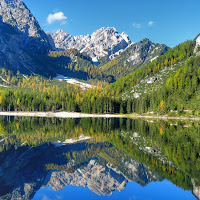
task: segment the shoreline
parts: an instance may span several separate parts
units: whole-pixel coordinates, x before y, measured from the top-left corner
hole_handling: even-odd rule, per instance
[[[131,117],[129,118],[140,118],[149,119],[153,119],[168,120],[187,120],[200,121],[200,117],[176,117],[170,116],[172,117],[168,116],[149,116],[137,115],[139,116]]]
[[[14,116],[31,117],[41,117],[58,118],[124,118],[126,117],[125,113],[124,115],[118,114],[89,114],[85,113],[71,112],[20,112],[13,111],[9,112],[0,112],[0,116]]]
[[[14,111],[9,112],[5,111],[6,112],[0,112],[0,116],[8,116],[35,117],[39,117],[58,118],[131,118],[135,119],[140,118],[147,119],[151,119],[170,120],[189,120],[200,121],[200,117],[186,117],[160,116],[154,116],[130,114],[92,114],[73,112],[26,112],[18,111],[20,112]]]

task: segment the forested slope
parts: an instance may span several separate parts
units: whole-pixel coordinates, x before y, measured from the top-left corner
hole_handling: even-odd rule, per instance
[[[45,79],[42,77],[32,76],[20,79],[18,76],[22,76],[20,73],[9,80],[7,71],[2,71],[2,76],[5,77],[11,82],[15,80],[17,82],[11,87],[2,89],[0,92],[0,110],[7,111],[7,110],[12,111],[16,110],[21,111],[56,111],[56,110],[92,113],[130,113],[134,112],[141,113],[154,112],[154,114],[183,114],[199,116],[200,112],[199,104],[200,96],[200,57],[194,53],[195,41],[187,41],[177,46],[155,60],[141,68],[138,69],[124,78],[104,88],[103,89],[101,81],[96,87],[84,90],[83,90],[78,86],[68,84],[54,80]],[[132,90],[135,86],[139,85],[142,87],[143,82],[146,77],[159,77],[158,75],[163,73],[163,70],[168,70],[168,74],[160,82],[159,79],[155,80],[151,83],[151,87],[146,93],[146,88],[137,98],[127,92]],[[62,57],[63,52],[49,52],[52,57]],[[69,52],[65,52],[68,56]],[[8,76],[4,76],[6,72]]]
[[[118,95],[134,85],[140,83],[140,81],[148,75],[150,75],[158,72],[164,68],[165,67],[169,67],[175,64],[188,58],[193,55],[193,51],[195,46],[195,41],[189,41],[182,43],[172,49],[171,49],[163,55],[158,58],[150,63],[142,67],[131,73],[125,77],[112,84],[108,87],[108,90],[117,90]]]

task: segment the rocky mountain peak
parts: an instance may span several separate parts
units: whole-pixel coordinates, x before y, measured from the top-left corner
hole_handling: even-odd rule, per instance
[[[150,39],[146,38],[145,37],[142,41],[141,39],[141,42],[151,42],[152,43]]]
[[[121,35],[125,41],[130,44],[131,42],[129,41],[131,41],[128,35],[124,32],[123,31]]]
[[[67,38],[69,36],[69,33],[66,31],[60,29],[54,34],[56,35],[62,39],[64,40],[66,36]]]
[[[74,48],[82,52],[86,53],[92,58],[94,62],[97,62],[99,58],[106,56],[109,56],[119,51],[120,50],[125,49],[131,42],[127,34],[123,33],[121,34],[113,27],[103,27],[95,31],[90,35],[82,36],[83,35],[76,36],[72,36],[65,31],[59,30],[54,34],[51,34],[47,33],[48,37],[52,37],[51,38],[54,42],[55,48],[58,50],[66,50],[72,48]]]
[[[1,0],[0,3],[0,15],[2,19],[3,22],[8,24],[15,28],[16,31],[20,33],[21,41],[25,46],[27,50],[36,51],[40,50],[41,51],[46,51],[50,46],[48,42],[46,34],[44,33],[39,24],[28,8],[26,6],[21,0]]]
[[[58,30],[58,32],[57,30],[55,34],[64,34],[62,33],[67,34],[68,34],[68,32],[61,29]]]
[[[4,4],[2,3],[9,4],[11,6],[15,6],[17,2],[18,3],[21,3],[23,1],[19,0],[0,0],[0,3]]]
[[[105,28],[106,27],[103,27],[99,29],[94,32],[94,33],[97,32],[102,32],[113,33],[118,31],[113,27],[109,27]]]
[[[110,27],[104,28],[104,27],[100,29],[95,31],[91,36],[92,41],[93,40],[102,39],[109,39],[113,38],[112,39],[116,38],[117,39],[119,35],[121,36],[121,34],[119,34],[119,33],[114,27]],[[124,37],[120,38],[120,39],[124,39],[122,38]]]

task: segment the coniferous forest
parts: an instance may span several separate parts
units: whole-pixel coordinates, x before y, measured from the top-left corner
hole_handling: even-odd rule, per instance
[[[88,113],[137,113],[141,114],[149,112],[153,112],[159,114],[171,114],[175,113],[179,115],[184,113],[199,116],[200,114],[200,105],[196,102],[199,102],[200,98],[200,56],[193,54],[195,45],[195,41],[187,41],[177,46],[150,63],[136,70],[125,77],[109,85],[107,83],[100,81],[96,82],[96,86],[89,89],[83,89],[77,85],[68,84],[64,81],[53,80],[37,75],[32,75],[28,76],[22,75],[19,71],[15,74],[11,71],[4,68],[1,69],[1,78],[7,81],[10,87],[9,88],[5,85],[3,89],[0,90],[0,111],[68,111]],[[123,94],[135,85],[140,85],[141,80],[148,76],[156,75],[156,74],[165,69],[172,68],[177,65],[180,65],[175,72],[170,74],[163,83],[155,82],[152,87],[148,92],[144,92],[139,98],[135,98],[132,96],[124,96]],[[50,52],[51,56],[56,57],[62,55],[61,53]]]

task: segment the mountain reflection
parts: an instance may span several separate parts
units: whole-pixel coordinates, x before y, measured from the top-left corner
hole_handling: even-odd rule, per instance
[[[61,190],[68,185],[88,187],[90,190],[98,195],[111,196],[115,190],[122,191],[130,180],[144,186],[152,181],[160,181],[167,179],[178,186],[186,190],[191,190],[196,197],[200,200],[200,190],[199,183],[200,179],[199,138],[199,122],[173,122],[153,121],[122,119],[64,119],[20,118],[0,118],[0,128],[1,132],[0,141],[0,199],[32,199],[36,193],[40,188],[51,187],[54,191]]]

